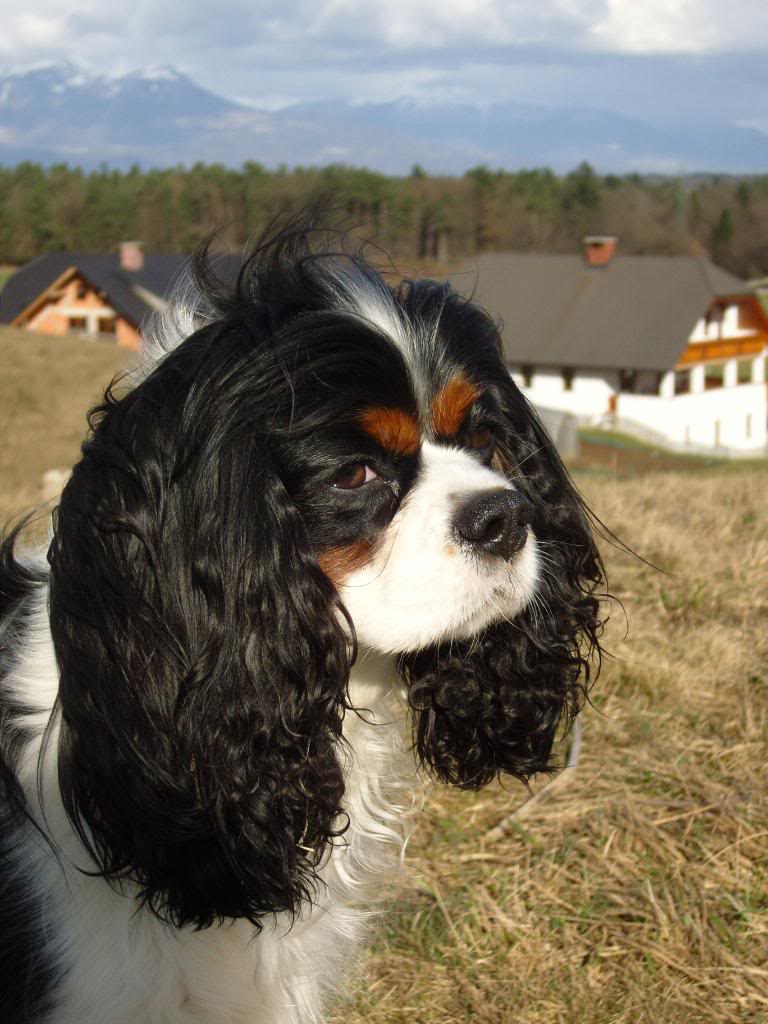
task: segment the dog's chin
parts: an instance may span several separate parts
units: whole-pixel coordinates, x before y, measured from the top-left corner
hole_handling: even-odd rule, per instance
[[[512,622],[535,597],[539,575],[539,557],[535,538],[531,535],[524,548],[505,566],[483,575],[475,570],[468,572],[466,594],[458,586],[441,590],[439,579],[433,579],[429,588],[413,588],[398,601],[386,600],[391,594],[382,575],[367,582],[362,574],[341,589],[341,596],[354,624],[357,641],[367,649],[381,653],[399,655],[412,653],[445,643],[470,640],[500,622]],[[373,599],[379,586],[382,590],[379,601]]]

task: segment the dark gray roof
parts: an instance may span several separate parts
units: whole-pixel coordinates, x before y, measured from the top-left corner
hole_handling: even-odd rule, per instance
[[[690,257],[616,256],[606,268],[588,268],[581,256],[520,253],[491,253],[477,256],[449,278],[460,294],[472,295],[502,322],[505,357],[509,365],[668,370],[676,364],[699,317],[703,315],[714,297],[751,295],[747,284],[707,261]]]
[[[136,290],[136,286],[159,297],[164,296],[189,259],[186,255],[161,253],[148,253],[144,255],[144,267],[136,272],[121,269],[118,255],[63,252],[52,252],[41,256],[22,267],[11,276],[0,294],[0,323],[10,323],[68,269],[74,267],[94,288],[105,292],[112,307],[137,327],[145,316],[151,308]],[[234,274],[242,261],[237,257],[217,257],[215,263],[217,273],[226,280]]]

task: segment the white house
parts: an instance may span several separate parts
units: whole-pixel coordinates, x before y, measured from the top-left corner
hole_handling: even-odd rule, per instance
[[[616,256],[616,238],[589,237],[581,255],[483,254],[451,278],[460,291],[473,295],[501,320],[505,359],[515,379],[536,406],[572,412],[584,424],[606,424],[680,450],[746,455],[768,453],[768,392],[766,386],[766,355],[768,351],[768,319],[748,285],[705,260],[690,257]]]

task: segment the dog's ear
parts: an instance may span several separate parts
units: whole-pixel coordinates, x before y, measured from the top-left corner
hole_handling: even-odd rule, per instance
[[[66,810],[104,875],[173,923],[205,927],[216,919],[245,917],[258,926],[265,913],[296,912],[302,900],[313,898],[317,867],[329,843],[344,830],[342,769],[339,757],[351,653],[349,636],[335,591],[312,557],[299,514],[285,491],[264,435],[264,417],[252,357],[238,365],[236,343],[226,336],[217,343],[226,374],[206,371],[206,349],[193,343],[173,355],[133,391],[118,400],[110,397],[92,416],[92,432],[56,512],[51,549],[51,624],[60,674],[59,779]]]
[[[513,621],[501,621],[471,640],[440,645],[403,657],[401,667],[415,714],[415,744],[421,760],[442,780],[467,788],[477,788],[503,772],[522,778],[551,770],[551,751],[561,725],[569,723],[582,707],[595,663],[600,667],[601,601],[605,587],[604,568],[592,534],[590,515],[537,416],[501,366],[496,393],[504,417],[493,462],[531,502],[535,510],[532,525],[540,558],[535,597]]]

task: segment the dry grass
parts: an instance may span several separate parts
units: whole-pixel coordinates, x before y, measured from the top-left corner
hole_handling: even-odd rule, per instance
[[[494,841],[493,827],[527,798],[522,786],[494,787],[477,796],[443,792],[432,795],[408,853],[414,876],[422,882],[399,900],[373,950],[359,997],[336,1018],[346,1024],[498,1022],[521,1024],[725,1024],[768,1020],[768,809],[765,768],[768,757],[768,520],[765,498],[768,473],[731,471],[727,473],[649,475],[629,482],[588,481],[590,502],[622,538],[674,575],[663,575],[607,547],[612,590],[625,603],[630,629],[617,609],[607,640],[616,658],[607,663],[584,717],[581,761],[570,782],[521,811],[512,830]]]
[[[629,636],[620,610],[615,611],[607,642],[617,658],[608,662],[585,715],[582,757],[573,777],[521,811],[511,829],[500,837],[493,827],[527,798],[521,785],[495,786],[478,795],[434,792],[419,823],[408,855],[415,881],[386,916],[363,971],[358,995],[333,1018],[341,1024],[455,1024],[470,1020],[488,1024],[738,1024],[768,1020],[768,808],[765,767],[768,757],[768,473],[731,467],[726,471],[655,473],[622,482],[597,473],[579,478],[595,510],[623,539],[671,574],[665,575],[607,547],[612,591],[627,607]],[[84,428],[84,411],[122,361],[122,353],[70,339],[12,338],[3,331],[0,513],[36,501],[41,473],[74,460]]]
[[[7,328],[0,329],[0,522],[39,501],[42,476],[47,470],[72,467],[86,431],[85,413],[98,399],[112,376],[127,365],[132,357],[130,352],[110,344],[93,342],[74,337],[53,338]]]

